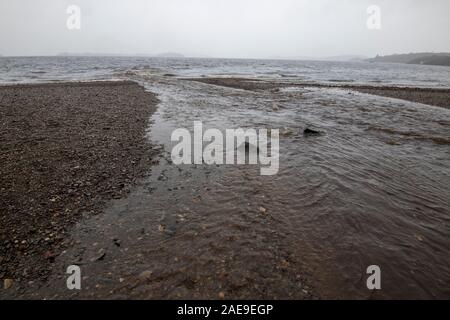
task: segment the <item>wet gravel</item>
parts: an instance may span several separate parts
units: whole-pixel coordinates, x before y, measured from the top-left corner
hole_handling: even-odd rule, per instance
[[[47,278],[55,259],[64,248],[64,241],[69,228],[82,217],[100,213],[107,200],[123,197],[147,173],[157,151],[152,148],[145,136],[150,117],[157,103],[157,98],[133,82],[113,82],[71,83],[3,86],[0,90],[0,281],[9,285]]]
[[[450,89],[446,88],[427,88],[409,87],[387,86],[354,85],[340,84],[335,84],[299,83],[287,81],[266,81],[258,79],[234,78],[189,78],[188,80],[192,80],[213,85],[229,87],[246,90],[259,91],[269,90],[275,92],[284,87],[307,87],[330,88],[338,88],[376,95],[399,99],[450,109]]]
[[[394,98],[430,105],[450,109],[450,89],[439,89],[417,88],[382,87],[380,88],[372,87],[362,87],[360,88],[356,88],[357,91],[370,94]]]

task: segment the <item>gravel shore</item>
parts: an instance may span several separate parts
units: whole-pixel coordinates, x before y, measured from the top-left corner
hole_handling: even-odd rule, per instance
[[[63,241],[69,228],[83,216],[99,213],[107,200],[123,197],[138,180],[147,174],[156,154],[145,135],[149,120],[156,107],[157,98],[133,82],[93,82],[2,86],[0,90],[0,248],[0,279],[4,285],[14,282],[25,282],[46,277],[55,258],[63,249]]]

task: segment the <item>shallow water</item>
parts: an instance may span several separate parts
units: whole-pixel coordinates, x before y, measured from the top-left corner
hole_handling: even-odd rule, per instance
[[[227,59],[173,58],[131,57],[97,57],[93,56],[85,57],[58,56],[56,57],[0,57],[0,83],[19,83],[38,82],[100,80],[110,79],[120,74],[133,73],[140,70],[157,74],[169,74],[181,77],[195,77],[206,76],[221,77],[238,76],[300,82],[310,82],[334,84],[400,85],[422,87],[439,87],[450,88],[450,68],[441,66],[412,65],[404,64],[353,62],[312,61],[272,60]]]
[[[450,110],[398,100],[336,89],[290,88],[277,92],[255,92],[216,86],[164,76],[149,70],[127,72],[126,77],[138,81],[149,90],[158,94],[161,104],[152,118],[148,139],[162,152],[159,164],[151,168],[151,176],[126,199],[112,201],[103,215],[84,220],[73,230],[74,247],[57,259],[61,267],[75,262],[82,263],[84,290],[74,295],[84,296],[156,298],[216,298],[222,293],[228,298],[450,298]],[[280,138],[280,170],[276,176],[260,176],[258,165],[172,165],[170,158],[172,129],[182,127],[192,130],[194,120],[202,120],[204,128],[279,128],[283,133]],[[382,291],[368,291],[366,285],[366,267],[380,265],[382,276]],[[60,279],[42,290],[46,296],[67,295],[59,284]],[[307,126],[325,133],[316,137],[304,137],[302,133]],[[278,103],[279,111],[272,111],[273,102]],[[61,277],[61,270],[56,270],[54,280]],[[103,252],[107,254],[99,261],[95,260]]]

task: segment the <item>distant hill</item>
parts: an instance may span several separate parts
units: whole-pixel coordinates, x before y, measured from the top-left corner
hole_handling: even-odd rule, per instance
[[[407,63],[414,64],[435,65],[446,66],[450,66],[450,55],[446,56],[432,55],[433,56],[428,56],[414,59]]]
[[[392,55],[382,56],[377,55],[375,58],[368,59],[365,61],[374,62],[400,63],[414,64],[437,65],[450,66],[450,53],[436,53],[424,52],[422,53],[396,54]]]

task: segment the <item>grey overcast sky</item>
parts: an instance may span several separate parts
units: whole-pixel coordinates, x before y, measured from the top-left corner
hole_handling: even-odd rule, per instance
[[[323,57],[349,54],[368,55],[428,51],[450,51],[450,0],[200,0],[0,0],[0,55],[53,55],[61,52],[82,53],[155,54],[163,52],[176,52],[191,56],[232,57],[242,58],[295,57]],[[70,4],[78,5],[81,10],[81,29],[71,31],[65,26],[69,15],[65,12]],[[365,24],[369,16],[366,11],[370,5],[378,5],[381,10],[381,30],[369,30]]]

